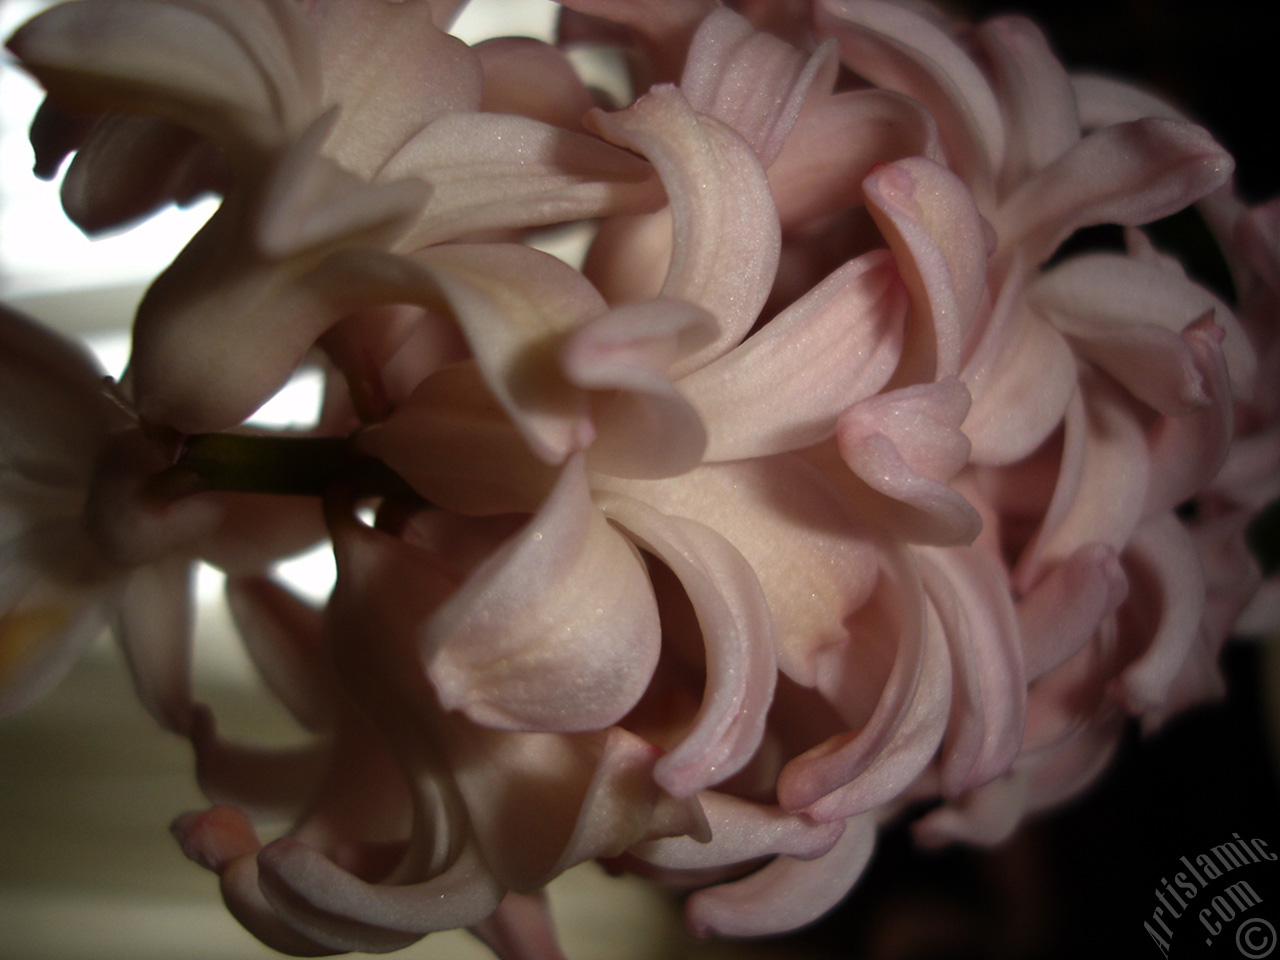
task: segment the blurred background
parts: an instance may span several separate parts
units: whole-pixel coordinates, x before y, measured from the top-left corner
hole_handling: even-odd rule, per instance
[[[679,902],[643,884],[602,878],[592,866],[572,872],[551,891],[570,958],[856,958],[860,960],[934,960],[1157,955],[1142,922],[1151,918],[1157,885],[1178,863],[1239,833],[1280,847],[1280,794],[1277,790],[1280,662],[1275,641],[1231,643],[1224,658],[1230,692],[1224,703],[1193,711],[1147,740],[1131,735],[1110,771],[1085,799],[1027,827],[999,851],[914,852],[904,828],[887,829],[868,872],[846,905],[810,930],[783,940],[753,945],[695,943],[680,931]],[[46,701],[0,726],[0,958],[7,960],[231,960],[272,956],[225,914],[213,877],[184,860],[165,829],[174,813],[201,806],[186,745],[157,732],[134,700],[116,652],[104,642]],[[1137,78],[1172,98],[1209,127],[1238,159],[1238,181],[1246,197],[1255,201],[1280,193],[1280,152],[1274,82],[1277,28],[1246,15],[1243,3],[1045,1],[1015,4],[976,2],[949,5],[976,18],[1017,9],[1038,19],[1069,66]],[[90,342],[109,371],[119,372],[126,356],[128,322],[146,284],[209,214],[211,206],[171,212],[121,236],[90,242],[62,217],[54,185],[32,179],[26,128],[42,94],[6,60],[0,72],[0,299]],[[203,571],[197,651],[200,696],[215,703],[227,731],[248,737],[279,736],[278,716],[269,710],[229,632],[217,573]],[[502,32],[549,36],[556,6],[546,0],[490,0],[474,3],[457,28],[468,40]],[[260,415],[271,423],[305,422],[316,405],[319,381],[303,376]],[[416,958],[488,957],[466,934],[435,935],[402,955]],[[321,597],[333,575],[328,557],[320,553],[294,562],[285,573],[300,588]],[[43,0],[0,0],[0,32],[6,35],[46,4]],[[1266,904],[1280,903],[1279,867],[1260,889]],[[1176,941],[1175,956],[1190,956],[1198,946],[1189,934]]]

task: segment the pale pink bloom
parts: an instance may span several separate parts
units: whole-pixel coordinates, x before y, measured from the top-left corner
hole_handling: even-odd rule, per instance
[[[921,800],[939,801],[915,826],[922,843],[1000,841],[1026,816],[1081,791],[1107,764],[1131,716],[1148,728],[1217,689],[1216,653],[1259,581],[1242,539],[1246,523],[1276,491],[1275,311],[1280,290],[1275,207],[1247,210],[1230,196],[1231,160],[1204,130],[1129,87],[1067,74],[1034,24],[1015,16],[964,26],[921,4],[850,0],[787,4],[573,0],[559,39],[619,43],[629,55],[633,102],[597,110],[558,48],[529,41],[496,41],[468,50],[439,30],[453,4],[248,0],[214,8],[198,0],[90,0],[21,30],[13,46],[56,98],[176,120],[193,110],[196,139],[153,121],[84,135],[52,110],[42,139],[81,143],[84,216],[115,221],[213,180],[205,143],[225,151],[224,206],[143,304],[130,383],[144,418],[190,431],[238,423],[317,345],[335,363],[324,424],[357,427],[351,447],[388,465],[421,496],[384,495],[372,527],[357,520],[358,489],[337,482],[326,497],[339,581],[323,613],[259,578],[233,581],[231,601],[247,647],[270,687],[315,739],[296,751],[261,751],[221,740],[210,712],[179,696],[211,811],[181,816],[174,828],[187,854],[217,873],[229,908],[263,942],[290,953],[396,949],[435,929],[467,925],[504,957],[556,955],[540,887],[585,858],[689,889],[688,922],[698,934],[763,935],[796,928],[832,908],[859,879],[881,823]],[[1197,202],[1237,275],[1236,310],[1188,277],[1140,228]],[[530,226],[601,217],[582,271],[524,244]],[[1059,256],[1066,238],[1098,223],[1124,227],[1125,249]],[[139,184],[149,164],[168,171],[168,185],[116,208],[95,182]],[[289,817],[287,834],[264,846],[246,813]],[[70,42],[69,23],[100,25],[85,50]],[[145,40],[170,22],[184,27],[171,46]]]

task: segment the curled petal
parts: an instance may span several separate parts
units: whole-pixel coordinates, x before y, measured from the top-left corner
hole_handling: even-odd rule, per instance
[[[826,821],[854,816],[895,799],[923,771],[942,739],[951,702],[951,669],[942,628],[933,605],[926,600],[918,573],[904,551],[886,555],[885,582],[850,626],[848,642],[823,652],[819,689],[849,727],[849,732],[835,735],[789,762],[778,775],[777,792],[781,807]]]
[[[1060,423],[1077,388],[1077,362],[1068,342],[1052,325],[1026,307],[1020,263],[1006,277],[983,334],[970,360],[965,365],[960,375],[972,395],[972,404],[962,429],[972,443],[971,460],[976,463],[998,466],[1018,462],[1036,450]]]
[[[257,856],[259,886],[278,915],[305,936],[337,951],[389,952],[410,945],[426,933],[475,924],[493,912],[503,893],[474,845],[468,845],[448,869],[429,880],[395,885],[370,883],[345,870],[319,852],[292,838],[282,838],[263,848]]]
[[[982,785],[932,811],[912,825],[912,836],[925,849],[941,847],[954,842],[960,842],[990,846],[1001,843],[1013,833],[1024,815],[1027,801],[1028,779],[1027,774],[1015,772]]]
[[[459,709],[476,722],[511,730],[591,730],[614,723],[629,711],[646,688],[658,657],[661,637],[656,604],[643,564],[633,547],[610,526],[590,500],[585,470],[579,457],[568,464],[546,503],[519,534],[500,547],[432,617],[423,634],[422,647],[430,676],[446,709]]]
[[[713,530],[693,521],[677,517],[665,517],[636,500],[614,496],[601,501],[605,514],[624,527],[643,547],[653,553],[675,573],[694,606],[705,642],[707,679],[702,704],[690,730],[657,764],[654,774],[658,784],[676,797],[686,797],[736,774],[753,756],[760,744],[777,674],[771,616],[754,571],[737,550]]]
[[[519,892],[534,891],[571,866],[591,858],[615,856],[648,835],[659,793],[652,776],[659,749],[621,728],[581,734],[509,733],[461,723],[452,723],[447,744],[459,788],[483,855],[504,887]],[[692,830],[700,814],[675,827],[677,833]]]
[[[515,115],[475,113],[445,115],[415,136],[380,169],[377,180],[386,184],[406,179],[425,182],[432,194],[412,229],[399,241],[398,249],[408,251],[486,230],[546,225],[599,216],[635,213],[657,208],[663,197],[650,165],[621,150],[586,135]]]
[[[921,570],[927,592],[941,620],[951,654],[953,685],[951,717],[941,751],[941,783],[944,794],[955,796],[991,781],[1007,771],[1020,749],[1026,711],[1026,680],[1023,662],[1021,632],[1010,595],[1007,573],[995,557],[977,547],[970,549],[922,549]]]
[[[746,19],[723,7],[706,18],[694,36],[680,87],[693,109],[730,125],[750,143],[766,168],[777,156],[810,92],[828,94],[834,82],[837,64],[833,42],[824,43],[809,57],[778,38],[755,29]]]
[[[204,704],[197,704],[192,711],[188,731],[196,758],[196,779],[205,796],[219,803],[233,803],[238,807],[262,814],[298,814],[311,802],[331,759],[327,747],[322,744],[293,748],[263,748],[228,742],[219,736],[212,712]]]
[[[102,2],[61,5],[37,17],[12,37],[8,45],[56,98],[79,106],[150,113],[194,129],[224,146],[252,145],[258,153],[279,144],[308,121],[317,92],[296,67],[287,33],[306,34],[300,9],[275,4],[274,11],[284,22],[264,23],[253,3],[218,9],[199,3],[170,3],[157,0],[108,0]]]
[[[1222,348],[1222,330],[1206,317],[1188,326],[1183,336],[1206,401],[1200,408],[1180,417],[1159,417],[1149,430],[1149,438],[1152,473],[1147,499],[1147,514],[1152,515],[1174,508],[1209,485],[1225,462],[1232,442],[1235,412],[1229,396],[1228,372]]]
[[[485,382],[538,457],[550,464],[561,464],[570,453],[588,445],[593,437],[585,393],[567,382],[555,356],[567,331],[607,312],[600,294],[577,271],[550,255],[517,244],[493,243],[476,245],[452,244],[428,248],[410,257],[351,254],[331,272],[355,285],[344,285],[346,297],[362,297],[369,301],[416,303],[455,318],[466,336]]]
[[[339,951],[308,938],[280,917],[265,897],[258,883],[258,867],[256,855],[261,845],[252,824],[243,812],[229,806],[216,806],[207,811],[185,813],[174,820],[171,830],[187,857],[219,875],[222,895],[229,911],[251,933],[270,948],[290,956],[329,956]]]
[[[1018,603],[1018,616],[1024,643],[1026,678],[1030,683],[1073,657],[1096,633],[1104,619],[1112,614],[1128,594],[1128,581],[1114,548],[1103,544],[1084,544],[1053,568]]]
[[[193,133],[176,124],[151,117],[105,116],[76,154],[61,185],[61,200],[68,217],[89,236],[126,227],[149,216],[170,202],[185,203],[194,200],[200,193],[222,187],[223,171],[216,149]]]
[[[321,614],[271,580],[260,577],[227,580],[226,590],[228,605],[237,629],[258,672],[275,695],[305,728],[317,732],[333,728],[340,695],[338,683],[321,643]]]
[[[591,393],[591,416],[596,437],[587,454],[589,468],[613,475],[652,478],[682,474],[701,462],[706,445],[706,431],[701,418],[682,390],[672,385],[666,373],[674,360],[689,351],[688,343],[703,343],[715,337],[716,321],[701,308],[677,301],[659,300],[622,306],[572,332],[561,348],[560,361],[569,381]]]
[[[996,224],[1003,251],[1022,250],[1029,264],[1040,265],[1075,229],[1105,222],[1136,226],[1170,215],[1220,188],[1229,180],[1234,167],[1232,159],[1200,126],[1161,119],[1149,119],[1108,127],[1092,133],[1036,175],[1025,181],[999,209]]]
[[[477,109],[481,98],[482,72],[474,53],[461,41],[440,29],[432,20],[432,0],[387,3],[376,0],[360,0],[356,2],[311,4],[307,9],[308,24],[315,38],[318,58],[323,67],[325,105],[342,105],[328,154],[342,166],[365,179],[375,176],[382,164],[421,129],[448,112]]]
[[[830,851],[815,860],[800,860],[786,856],[779,857],[744,879],[697,892],[689,899],[686,910],[690,929],[698,936],[768,936],[793,930],[815,920],[834,907],[851,889],[863,872],[874,848],[876,827],[872,814],[847,821],[843,834]]]
[[[595,106],[590,93],[563,50],[550,44],[525,37],[496,37],[477,44],[471,49],[479,59],[484,75],[484,92],[480,108],[483,112],[521,115],[570,130],[579,129],[583,117]]]
[[[1008,139],[1005,158],[1000,172],[1000,184],[1005,192],[1058,158],[1080,139],[1080,122],[1071,80],[1036,24],[1023,16],[1005,15],[989,19],[977,27],[976,38],[991,65],[996,95],[1002,107]]]
[[[916,101],[891,91],[872,89],[841,92],[806,105],[772,166],[767,172],[783,227],[796,226],[838,210],[858,205],[864,199],[860,185],[876,165],[918,155],[935,161],[942,157],[932,116]]]
[[[800,860],[809,860],[825,855],[837,843],[845,828],[845,821],[817,822],[802,814],[787,813],[777,807],[758,804],[727,794],[705,791],[697,797],[707,817],[711,835],[710,840],[702,841],[689,836],[665,838],[637,845],[631,852],[647,862],[664,868],[678,870],[702,870],[748,862],[766,856],[783,855]]]
[[[878,87],[898,91],[919,100],[938,121],[941,137],[954,167],[966,183],[985,196],[990,193],[992,175],[1005,151],[1005,132],[1000,110],[990,86],[970,56],[939,26],[907,7],[878,0],[823,0],[817,11],[818,28],[838,38],[843,63]]]
[[[853,405],[839,417],[837,440],[842,458],[866,489],[861,507],[877,520],[913,542],[944,543],[970,543],[981,529],[981,519],[972,506],[947,484],[967,462],[970,446],[960,427],[969,408],[969,395],[962,382],[953,377],[941,381],[904,388],[868,398]]]
[[[135,569],[125,582],[113,628],[125,653],[139,698],[148,711],[165,729],[186,734],[191,718],[191,634],[193,627],[192,586],[193,566],[188,558],[175,556]]]
[[[732,351],[682,379],[678,385],[706,422],[710,435],[705,460],[716,461],[768,455],[808,446],[832,435],[838,414],[851,404],[876,393],[892,376],[901,350],[906,299],[891,258],[883,251],[874,251],[845,264]]]
[[[1222,346],[1236,396],[1248,396],[1258,365],[1252,345],[1232,311],[1205,288],[1158,264],[1115,254],[1097,253],[1072,258],[1050,270],[1027,291],[1029,301],[1063,333],[1073,339],[1085,356],[1120,380],[1131,392],[1158,411],[1178,415],[1206,405],[1207,398],[1182,335],[1185,328],[1208,312],[1225,333]]]
[[[1084,377],[1083,391],[1068,408],[1060,469],[1053,496],[1037,534],[1014,570],[1014,584],[1025,593],[1046,573],[1046,565],[1064,559],[1085,543],[1104,543],[1120,551],[1142,517],[1150,481],[1151,464],[1142,427],[1118,389],[1095,377]]]
[[[485,943],[502,960],[566,960],[557,942],[545,891],[532,894],[506,893],[496,910],[487,918],[471,927],[471,932]]]
[[[759,314],[771,287],[780,252],[780,227],[763,168],[748,144],[718,120],[697,114],[677,88],[657,86],[626,110],[613,114],[597,111],[589,115],[589,125],[611,141],[644,154],[658,170],[671,205],[675,239],[671,261],[661,295],[684,300],[708,310],[721,324],[715,342],[681,361],[671,372],[678,377],[723,354],[744,337]]]
[[[556,470],[533,454],[499,402],[486,387],[475,362],[452,364],[427,378],[387,419],[356,434],[357,448],[382,460],[432,504],[469,515],[534,513],[555,484]]]
[[[679,477],[650,481],[595,478],[599,491],[622,493],[646,503],[665,514],[694,520],[720,534],[744,556],[757,575],[772,615],[780,668],[804,685],[816,684],[818,651],[847,637],[846,620],[864,603],[876,580],[876,553],[867,534],[835,490],[816,469],[794,456],[782,456],[706,465]]]
[[[1127,632],[1149,638],[1137,658],[1124,671],[1117,682],[1118,692],[1131,713],[1139,714],[1158,709],[1166,704],[1171,687],[1190,655],[1201,633],[1206,600],[1205,574],[1196,545],[1179,521],[1169,513],[1151,519],[1136,530],[1125,553],[1125,563],[1135,584]]]
[[[965,185],[943,166],[922,158],[909,158],[875,169],[863,183],[869,209],[889,244],[911,296],[913,311],[901,377],[921,382],[954,375],[959,371],[962,346],[985,290],[988,254],[985,225]]]

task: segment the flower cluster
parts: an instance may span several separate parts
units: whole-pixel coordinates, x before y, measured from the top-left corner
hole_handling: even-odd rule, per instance
[[[1248,208],[1232,193],[1232,157],[1172,107],[1122,82],[1067,73],[1034,23],[1012,15],[969,26],[920,4],[880,0],[564,0],[556,43],[502,37],[469,47],[446,33],[457,0],[72,0],[19,29],[9,47],[49,92],[31,133],[42,172],[69,162],[65,210],[87,232],[120,228],[170,203],[214,192],[222,205],[144,297],[126,375],[109,390],[79,351],[11,313],[0,324],[0,496],[7,540],[0,598],[0,707],[15,711],[55,682],[87,639],[109,622],[126,650],[142,700],[164,726],[190,739],[211,809],[179,816],[173,830],[188,856],[217,873],[229,910],[264,943],[293,955],[394,950],[440,928],[469,927],[505,958],[551,948],[542,887],[569,866],[592,859],[689,890],[688,923],[698,934],[769,935],[807,924],[844,898],[871,855],[878,825],[911,807],[920,843],[999,842],[1026,816],[1079,792],[1102,770],[1132,717],[1148,728],[1221,690],[1216,653],[1237,621],[1272,622],[1277,597],[1245,547],[1245,527],[1280,489],[1280,205]],[[190,689],[187,571],[198,557],[222,567],[243,643],[271,689],[313,737],[305,748],[272,752],[226,741]],[[1142,227],[1191,207],[1233,271],[1230,303],[1192,278]],[[313,432],[286,436],[240,425],[306,362],[327,371],[326,404]],[[325,609],[314,610],[270,576],[272,562],[327,536],[338,577]],[[631,95],[617,103],[579,78],[570,50],[622,50]],[[538,249],[545,227],[582,223],[592,239],[578,266]],[[287,817],[284,835],[263,843],[258,816]],[[1117,243],[1062,245],[1100,224]]]

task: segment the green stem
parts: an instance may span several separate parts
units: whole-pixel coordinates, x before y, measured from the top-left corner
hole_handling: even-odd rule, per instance
[[[336,483],[341,482],[360,497],[419,497],[402,478],[379,460],[356,451],[347,438],[290,437],[215,433],[188,436],[175,466],[195,474],[207,489],[287,495],[322,496]]]

